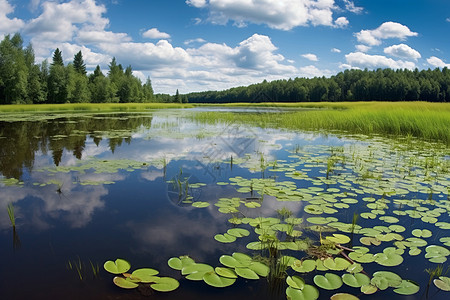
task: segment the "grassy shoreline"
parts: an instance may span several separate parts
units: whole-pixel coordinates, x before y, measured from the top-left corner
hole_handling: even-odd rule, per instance
[[[261,113],[257,118],[250,114],[241,114],[206,112],[199,113],[194,118],[200,121],[213,121],[217,119],[228,122],[238,122],[254,124],[262,127],[275,126],[280,128],[304,130],[337,130],[351,133],[372,134],[384,134],[398,136],[410,136],[432,141],[439,141],[450,146],[450,104],[444,103],[410,102],[350,102],[326,103],[317,103],[283,104],[278,107],[323,108],[319,110],[298,111],[272,114]]]
[[[65,112],[74,111],[78,112],[143,111],[154,109],[207,107],[262,107],[299,108],[314,108],[318,110],[310,110],[286,111],[278,113],[260,113],[257,119],[252,114],[225,112],[197,112],[194,117],[198,121],[215,122],[219,120],[229,122],[237,122],[253,124],[263,127],[274,126],[281,128],[303,130],[335,130],[346,131],[350,133],[375,134],[384,134],[402,136],[411,136],[433,141],[440,141],[450,146],[450,103],[410,102],[315,102],[313,103],[241,103],[219,104],[193,104],[151,103],[63,104],[15,105],[0,105],[0,113],[31,112]]]

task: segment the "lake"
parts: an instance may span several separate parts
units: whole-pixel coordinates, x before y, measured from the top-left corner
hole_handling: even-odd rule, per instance
[[[0,114],[0,253],[2,257],[0,287],[2,299],[167,299],[326,299],[337,293],[347,293],[366,299],[448,299],[450,295],[436,286],[433,280],[444,289],[450,285],[445,276],[450,252],[450,202],[448,198],[450,178],[450,153],[446,145],[407,138],[372,137],[334,132],[302,132],[219,121],[207,124],[197,121],[194,114],[215,108],[195,108],[126,113],[22,113]],[[280,109],[245,109],[221,108],[225,112],[261,114],[279,113]],[[158,278],[149,270],[123,275],[142,268],[158,270]],[[105,271],[104,263],[111,260],[107,268],[120,274],[115,275]]]

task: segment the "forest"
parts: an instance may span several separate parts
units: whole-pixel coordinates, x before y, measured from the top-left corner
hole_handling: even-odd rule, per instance
[[[189,103],[222,103],[245,102],[314,102],[327,101],[331,102],[342,101],[415,101],[450,102],[450,70],[446,68],[432,70],[384,69],[379,69],[371,71],[354,69],[346,70],[328,78],[323,77],[307,78],[299,78],[284,80],[278,80],[270,82],[265,81],[245,87],[237,87],[222,91],[211,91],[187,94]]]
[[[150,77],[143,85],[139,78],[133,76],[131,66],[124,68],[113,58],[109,65],[107,76],[105,76],[98,65],[92,74],[88,75],[81,51],[77,53],[71,63],[64,65],[62,53],[58,48],[54,51],[51,64],[46,60],[39,64],[35,64],[35,57],[33,48],[31,44],[24,48],[22,38],[19,33],[12,36],[6,35],[0,43],[0,104],[63,103],[101,103],[105,102],[112,103],[169,101],[171,96],[165,95],[154,95]]]
[[[51,64],[46,60],[39,64],[35,63],[34,51],[31,44],[24,48],[20,33],[13,36],[6,35],[0,43],[0,104],[57,103],[119,103],[142,102],[208,103],[263,102],[317,102],[326,101],[330,102],[345,101],[413,101],[450,102],[450,72],[449,68],[424,70],[392,69],[362,70],[356,69],[346,70],[330,77],[300,78],[270,81],[265,80],[261,83],[218,91],[197,92],[181,95],[177,89],[175,95],[161,94],[154,94],[150,78],[144,83],[134,75],[131,65],[124,69],[113,57],[110,63],[106,77],[98,65],[92,73],[88,75],[81,51],[74,55],[73,62],[64,65],[61,51],[58,48],[54,51]]]

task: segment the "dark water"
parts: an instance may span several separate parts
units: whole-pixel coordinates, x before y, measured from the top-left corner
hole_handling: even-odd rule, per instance
[[[228,221],[232,215],[219,212],[214,204],[222,197],[245,197],[261,196],[257,193],[241,193],[236,190],[239,186],[216,184],[234,177],[272,179],[276,182],[293,181],[299,190],[314,187],[340,189],[340,193],[353,191],[359,185],[357,179],[370,171],[373,176],[383,174],[382,182],[370,177],[372,192],[353,194],[359,202],[330,215],[345,223],[351,223],[354,212],[368,212],[363,197],[385,198],[390,201],[401,199],[433,199],[444,210],[438,218],[439,223],[449,221],[448,187],[449,181],[448,162],[445,158],[445,149],[434,152],[435,165],[443,165],[433,180],[418,184],[417,192],[383,194],[386,182],[393,178],[397,184],[409,184],[406,168],[415,175],[424,173],[422,151],[413,145],[408,148],[396,147],[377,139],[364,139],[314,133],[290,132],[239,125],[204,125],[184,118],[184,112],[175,110],[148,113],[122,114],[83,114],[4,116],[0,119],[0,281],[1,299],[272,299],[286,299],[286,285],[270,283],[264,278],[257,280],[238,279],[231,287],[221,289],[212,287],[203,282],[190,281],[167,265],[168,258],[189,255],[198,262],[219,266],[220,255],[241,252],[254,255],[260,252],[246,249],[247,244],[258,239],[251,226],[246,223],[238,227],[248,229],[252,234],[228,245],[214,241],[214,236],[233,227]],[[170,293],[153,292],[149,297],[145,290],[123,290],[113,284],[113,276],[103,269],[104,261],[123,258],[131,262],[131,270],[147,267],[159,270],[161,276],[169,276],[180,280],[180,288]],[[389,270],[420,284],[420,291],[413,296],[402,296],[393,292],[392,288],[369,295],[362,295],[360,299],[426,299],[427,274],[424,270],[439,265],[426,260],[423,252],[415,257],[403,253],[404,261],[400,266],[386,267],[376,263],[362,264],[368,274],[381,270]],[[277,217],[276,209],[287,208],[296,217],[315,217],[303,211],[308,202],[278,201],[275,197],[266,195],[260,208],[242,208],[241,213],[247,217]],[[419,219],[394,215],[391,211],[407,209],[391,203],[386,215],[398,217],[405,229],[404,237],[410,237],[413,228],[429,228],[433,233],[427,243],[443,246],[439,239],[450,235],[447,230]],[[177,180],[207,184],[198,188],[188,188],[193,201],[211,202],[208,208],[196,208],[186,201],[184,186],[182,191],[175,185]],[[276,166],[297,162],[293,168],[304,171],[311,180],[295,179],[286,176],[287,171],[275,172]],[[330,173],[326,174],[328,157],[335,155],[343,151],[348,161],[337,161]],[[427,299],[448,299],[449,293],[439,291],[432,283]],[[14,231],[6,210],[8,203],[14,204],[16,225]],[[391,224],[359,218],[358,225],[366,227]],[[361,295],[360,290],[344,285],[337,291]],[[371,253],[379,253],[394,242],[384,242],[381,246],[371,248]],[[312,277],[325,272],[313,272],[304,275],[306,283],[314,285]],[[327,299],[336,292],[320,289],[320,299]],[[285,250],[286,254],[301,258],[306,256],[305,252]],[[305,230],[304,235],[317,240],[318,233]],[[351,185],[342,185],[348,176],[352,178]],[[374,161],[373,169],[366,169],[369,161]],[[353,244],[361,245],[358,234]],[[423,192],[432,186],[434,193]],[[444,270],[450,265],[444,261]],[[82,265],[78,273],[76,264]],[[289,276],[296,273],[289,269]],[[399,173],[391,173],[396,167]],[[98,266],[98,273],[93,271]]]

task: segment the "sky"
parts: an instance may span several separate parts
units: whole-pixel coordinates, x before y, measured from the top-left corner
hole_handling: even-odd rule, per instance
[[[299,77],[331,76],[350,68],[368,69],[387,68],[427,69],[450,67],[450,1],[446,0],[72,0],[68,1],[32,0],[0,0],[0,38],[7,34],[20,33],[26,44],[32,43],[38,64],[47,58],[50,62],[54,49],[59,48],[66,63],[70,63],[77,52],[81,50],[88,70],[92,71],[99,64],[105,74],[112,56],[125,67],[131,64],[135,75],[144,81],[150,76],[155,93],[174,94],[177,89],[182,93],[211,90],[219,90],[261,82]]]

